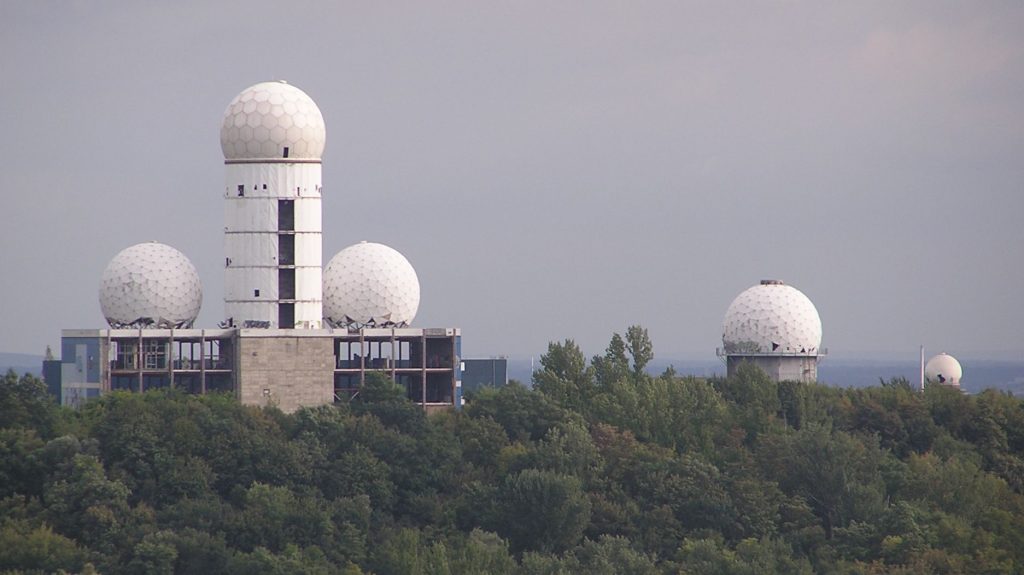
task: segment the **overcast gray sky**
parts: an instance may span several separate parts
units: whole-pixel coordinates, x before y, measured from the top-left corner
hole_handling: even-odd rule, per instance
[[[223,167],[218,131],[224,108],[238,92],[259,81],[284,78],[310,94],[324,113],[328,131],[324,171],[324,259],[360,239],[385,243],[406,254],[421,278],[422,299],[417,326],[461,326],[465,355],[539,354],[550,339],[575,338],[589,355],[602,351],[612,333],[636,322],[647,326],[659,358],[713,358],[726,308],[738,293],[763,278],[780,278],[807,293],[819,310],[832,356],[916,355],[918,345],[970,357],[1024,356],[1024,3],[1018,2],[286,2],[133,2],[0,0],[0,141],[2,205],[0,209],[0,351],[40,353],[66,328],[105,327],[95,295],[101,272],[119,249],[150,239],[173,245],[191,258],[200,272],[206,297],[197,327],[213,327],[223,316]]]

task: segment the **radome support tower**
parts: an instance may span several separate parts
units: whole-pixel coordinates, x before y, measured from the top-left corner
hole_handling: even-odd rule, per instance
[[[319,329],[322,323],[322,186],[321,161],[326,139],[324,120],[315,102],[301,90],[284,82],[263,82],[242,91],[226,108],[220,134],[225,163],[225,314],[224,327],[300,329]]]

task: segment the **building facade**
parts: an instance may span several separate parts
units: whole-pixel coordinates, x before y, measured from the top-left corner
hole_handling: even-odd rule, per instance
[[[817,368],[819,360],[827,354],[827,350],[822,350],[812,355],[797,353],[726,353],[719,348],[718,355],[726,361],[727,377],[732,377],[743,363],[749,363],[761,369],[774,381],[796,381],[808,383],[817,382],[818,373]]]
[[[408,397],[428,411],[461,406],[461,334],[458,328],[368,328],[356,331],[327,329],[307,330],[226,328],[222,329],[131,329],[63,330],[59,388],[63,405],[76,406],[107,391],[122,390],[137,392],[163,388],[175,388],[191,394],[230,393],[245,405],[274,406],[285,412],[350,400],[357,395],[369,372],[383,373],[405,389]]]
[[[503,357],[496,358],[486,358],[464,359],[462,363],[463,371],[462,377],[463,383],[463,390],[467,392],[476,390],[485,387],[500,387],[508,384],[508,359]]]

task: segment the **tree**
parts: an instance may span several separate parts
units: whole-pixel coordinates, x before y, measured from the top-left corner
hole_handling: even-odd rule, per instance
[[[423,431],[425,424],[425,418],[423,409],[415,404],[407,398],[405,389],[383,373],[377,372],[367,372],[363,386],[350,404],[353,414],[371,414],[381,420],[385,425],[392,426],[406,433],[418,433]]]
[[[478,529],[473,529],[468,536],[457,538],[451,546],[450,561],[451,574],[466,573],[495,575],[510,574],[515,572],[516,564],[509,551],[508,543],[496,534]]]
[[[540,358],[542,369],[533,374],[534,389],[544,394],[564,407],[580,410],[588,402],[594,391],[593,369],[587,365],[586,359],[579,347],[573,340],[567,339],[563,343],[549,342],[547,353]]]
[[[151,543],[166,542],[174,547],[176,554],[174,573],[225,573],[233,554],[227,546],[223,533],[213,534],[188,527],[162,531],[160,539]]]
[[[265,548],[259,547],[251,552],[234,556],[229,564],[227,572],[233,575],[325,575],[339,571],[329,563],[321,548],[314,546],[302,548],[295,545],[290,545],[280,553],[273,553]],[[353,573],[360,573],[357,569]]]
[[[452,430],[461,445],[462,458],[485,473],[489,474],[497,471],[498,459],[502,449],[508,445],[508,438],[503,427],[489,416],[479,417],[470,417],[463,411],[455,414],[452,418],[454,425]]]
[[[60,533],[85,544],[89,548],[109,555],[128,542],[123,535],[131,520],[130,509],[128,502],[129,490],[123,483],[107,479],[100,461],[93,456],[78,454],[74,456],[70,475],[46,487],[43,498],[47,506],[47,516]]]
[[[394,504],[396,487],[391,480],[391,471],[387,463],[382,461],[363,445],[355,445],[353,449],[341,454],[329,466],[329,481],[325,486],[325,493],[334,497],[360,495],[366,495],[375,508],[383,510],[391,510]]]
[[[592,575],[615,575],[627,573],[634,575],[657,575],[662,572],[657,568],[653,557],[632,548],[629,539],[605,535],[601,537],[596,541],[585,540],[581,546],[575,550],[567,563],[567,571],[575,573],[586,573]]]
[[[46,468],[40,457],[44,444],[36,435],[34,430],[22,429],[0,429],[0,499],[17,494],[37,496],[41,494],[42,484],[40,480],[45,474]]]
[[[569,423],[553,427],[541,442],[535,443],[529,453],[523,459],[531,467],[578,477],[582,480],[587,480],[599,472],[600,464],[600,456],[585,426],[578,423]]]
[[[594,369],[596,383],[599,388],[605,389],[612,385],[625,379],[629,373],[629,361],[625,342],[618,333],[614,333],[604,356],[594,356],[591,363]]]
[[[168,532],[157,532],[143,538],[133,549],[133,556],[127,567],[127,573],[143,575],[155,574],[160,575],[172,575],[175,571],[175,565],[179,554],[173,543],[173,534]]]
[[[404,528],[382,533],[381,541],[373,548],[370,563],[375,572],[399,575],[413,575],[421,573],[442,572],[429,569],[430,565],[447,561],[447,548],[443,547],[432,549],[428,542],[425,542],[419,530],[414,528]]]
[[[736,549],[731,549],[720,540],[713,538],[695,540],[687,539],[682,544],[678,554],[684,572],[691,573],[734,575],[754,575],[763,573],[812,574],[812,566],[806,559],[794,557],[792,549],[782,541],[767,538],[757,539],[746,539],[737,544]]]
[[[827,538],[831,539],[835,528],[844,526],[854,519],[864,521],[873,519],[883,506],[884,486],[879,470],[884,455],[873,438],[860,439],[840,431],[834,433],[823,425],[809,425],[798,431],[762,436],[756,454],[760,464],[768,477],[777,481],[784,493],[804,497],[821,521]]]
[[[753,441],[759,433],[766,430],[779,412],[781,407],[778,390],[778,384],[769,378],[766,373],[756,366],[748,362],[742,362],[735,373],[720,383],[719,390],[724,397],[736,406],[734,410],[739,425],[746,431],[748,441]]]
[[[495,530],[509,538],[514,550],[563,551],[578,543],[590,519],[591,507],[578,478],[534,469],[528,469],[506,478],[499,491],[498,515]]]
[[[726,405],[719,393],[703,379],[660,376],[656,378],[644,378],[638,381],[620,381],[596,396],[593,402],[591,419],[629,430],[639,439],[654,442],[666,447],[698,451],[709,455],[715,451],[714,438],[720,433],[725,419]]]
[[[507,386],[480,390],[476,397],[467,407],[466,412],[473,418],[489,417],[501,425],[511,441],[535,441],[544,437],[553,426],[573,419],[573,414],[560,406],[546,394],[531,390],[521,385],[510,382]]]
[[[88,556],[87,552],[74,541],[53,531],[48,525],[31,526],[29,520],[9,521],[0,526],[0,572],[21,571],[29,572],[37,570],[48,573],[61,571],[80,572]]]
[[[633,361],[633,373],[635,378],[638,379],[642,376],[647,365],[654,357],[653,350],[653,346],[649,337],[647,329],[639,325],[634,325],[627,328],[626,338],[630,355]]]
[[[241,509],[232,513],[224,528],[229,545],[247,551],[254,551],[259,548],[264,548],[274,553],[285,553],[292,544],[301,549],[318,548],[322,554],[330,553],[333,560],[344,561],[355,555],[360,555],[363,544],[361,528],[351,523],[361,523],[368,520],[368,505],[359,501],[339,501],[327,502],[314,493],[297,494],[286,488],[255,484],[245,493]],[[358,548],[355,553],[343,547],[354,544]]]
[[[50,395],[44,383],[38,378],[28,373],[19,378],[13,369],[9,369],[0,379],[0,428],[25,428],[35,430],[37,434],[44,438],[51,438],[55,430],[58,408],[54,398]]]

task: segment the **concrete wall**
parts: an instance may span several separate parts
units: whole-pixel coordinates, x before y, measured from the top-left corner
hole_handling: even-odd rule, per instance
[[[302,407],[310,407],[333,403],[334,397],[333,376],[335,361],[332,337],[240,336],[237,344],[236,393],[242,404],[264,406],[274,405],[288,414]]]
[[[748,362],[760,368],[774,381],[796,381],[810,383],[817,381],[817,358],[813,356],[748,356],[730,355],[727,359],[727,376],[732,376],[742,362]]]

